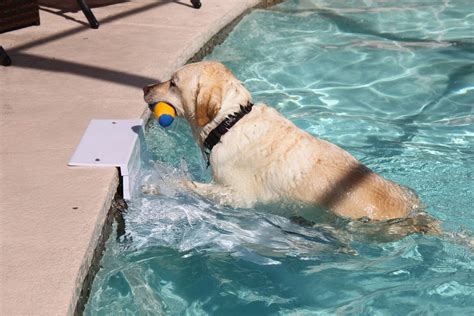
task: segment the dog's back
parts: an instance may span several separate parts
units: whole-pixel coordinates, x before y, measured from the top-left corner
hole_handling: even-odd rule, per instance
[[[378,175],[360,163],[350,154],[334,144],[316,138],[296,126],[272,108],[260,103],[221,139],[221,143],[214,148],[211,157],[215,180],[235,189],[242,198],[241,206],[249,206],[257,202],[274,202],[282,199],[314,204],[329,208],[339,215],[354,218],[367,217],[374,220],[379,220],[404,217],[418,207],[420,203],[416,195],[407,189]]]

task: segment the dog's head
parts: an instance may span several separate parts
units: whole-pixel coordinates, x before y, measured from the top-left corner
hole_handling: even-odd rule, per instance
[[[189,64],[176,71],[169,81],[161,83],[149,85],[144,88],[144,99],[149,104],[153,104],[160,101],[170,104],[176,109],[177,115],[186,118],[190,124],[196,137],[201,134],[201,130],[208,130],[214,127],[227,115],[238,111],[241,104],[245,105],[252,100],[250,94],[228,69],[220,63],[207,61],[197,63]]]

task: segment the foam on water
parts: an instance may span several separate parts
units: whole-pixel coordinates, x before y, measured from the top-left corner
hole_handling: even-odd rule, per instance
[[[150,153],[140,177],[142,184],[159,186],[162,196],[139,195],[125,214],[126,235],[110,239],[85,312],[90,315],[167,313],[195,315],[336,314],[470,314],[474,309],[474,237],[473,182],[474,90],[474,14],[471,0],[444,1],[292,0],[266,10],[257,10],[245,17],[225,42],[207,58],[224,62],[251,91],[255,101],[272,105],[298,125],[314,135],[343,147],[372,169],[386,177],[416,190],[426,205],[428,212],[443,221],[444,236],[438,237],[414,235],[399,239],[368,238],[365,224],[349,222],[322,211],[317,212],[294,205],[270,205],[247,210],[221,206],[177,188],[176,183],[183,175],[204,182],[210,181],[210,174],[185,122],[179,119],[166,131],[153,121],[145,138]]]

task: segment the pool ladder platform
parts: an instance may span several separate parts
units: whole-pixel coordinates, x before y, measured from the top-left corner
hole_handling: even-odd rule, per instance
[[[118,167],[122,178],[123,190],[123,199],[130,200],[133,195],[135,188],[136,177],[140,169],[141,163],[141,139],[143,139],[143,127],[144,121],[141,119],[119,120],[105,119],[93,119],[89,124],[80,142],[70,160],[68,166],[85,167]]]

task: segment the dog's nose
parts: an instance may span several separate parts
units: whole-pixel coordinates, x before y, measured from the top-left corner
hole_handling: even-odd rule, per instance
[[[152,85],[148,85],[143,88],[144,95],[146,96],[149,92],[154,86],[154,84],[150,84]]]

